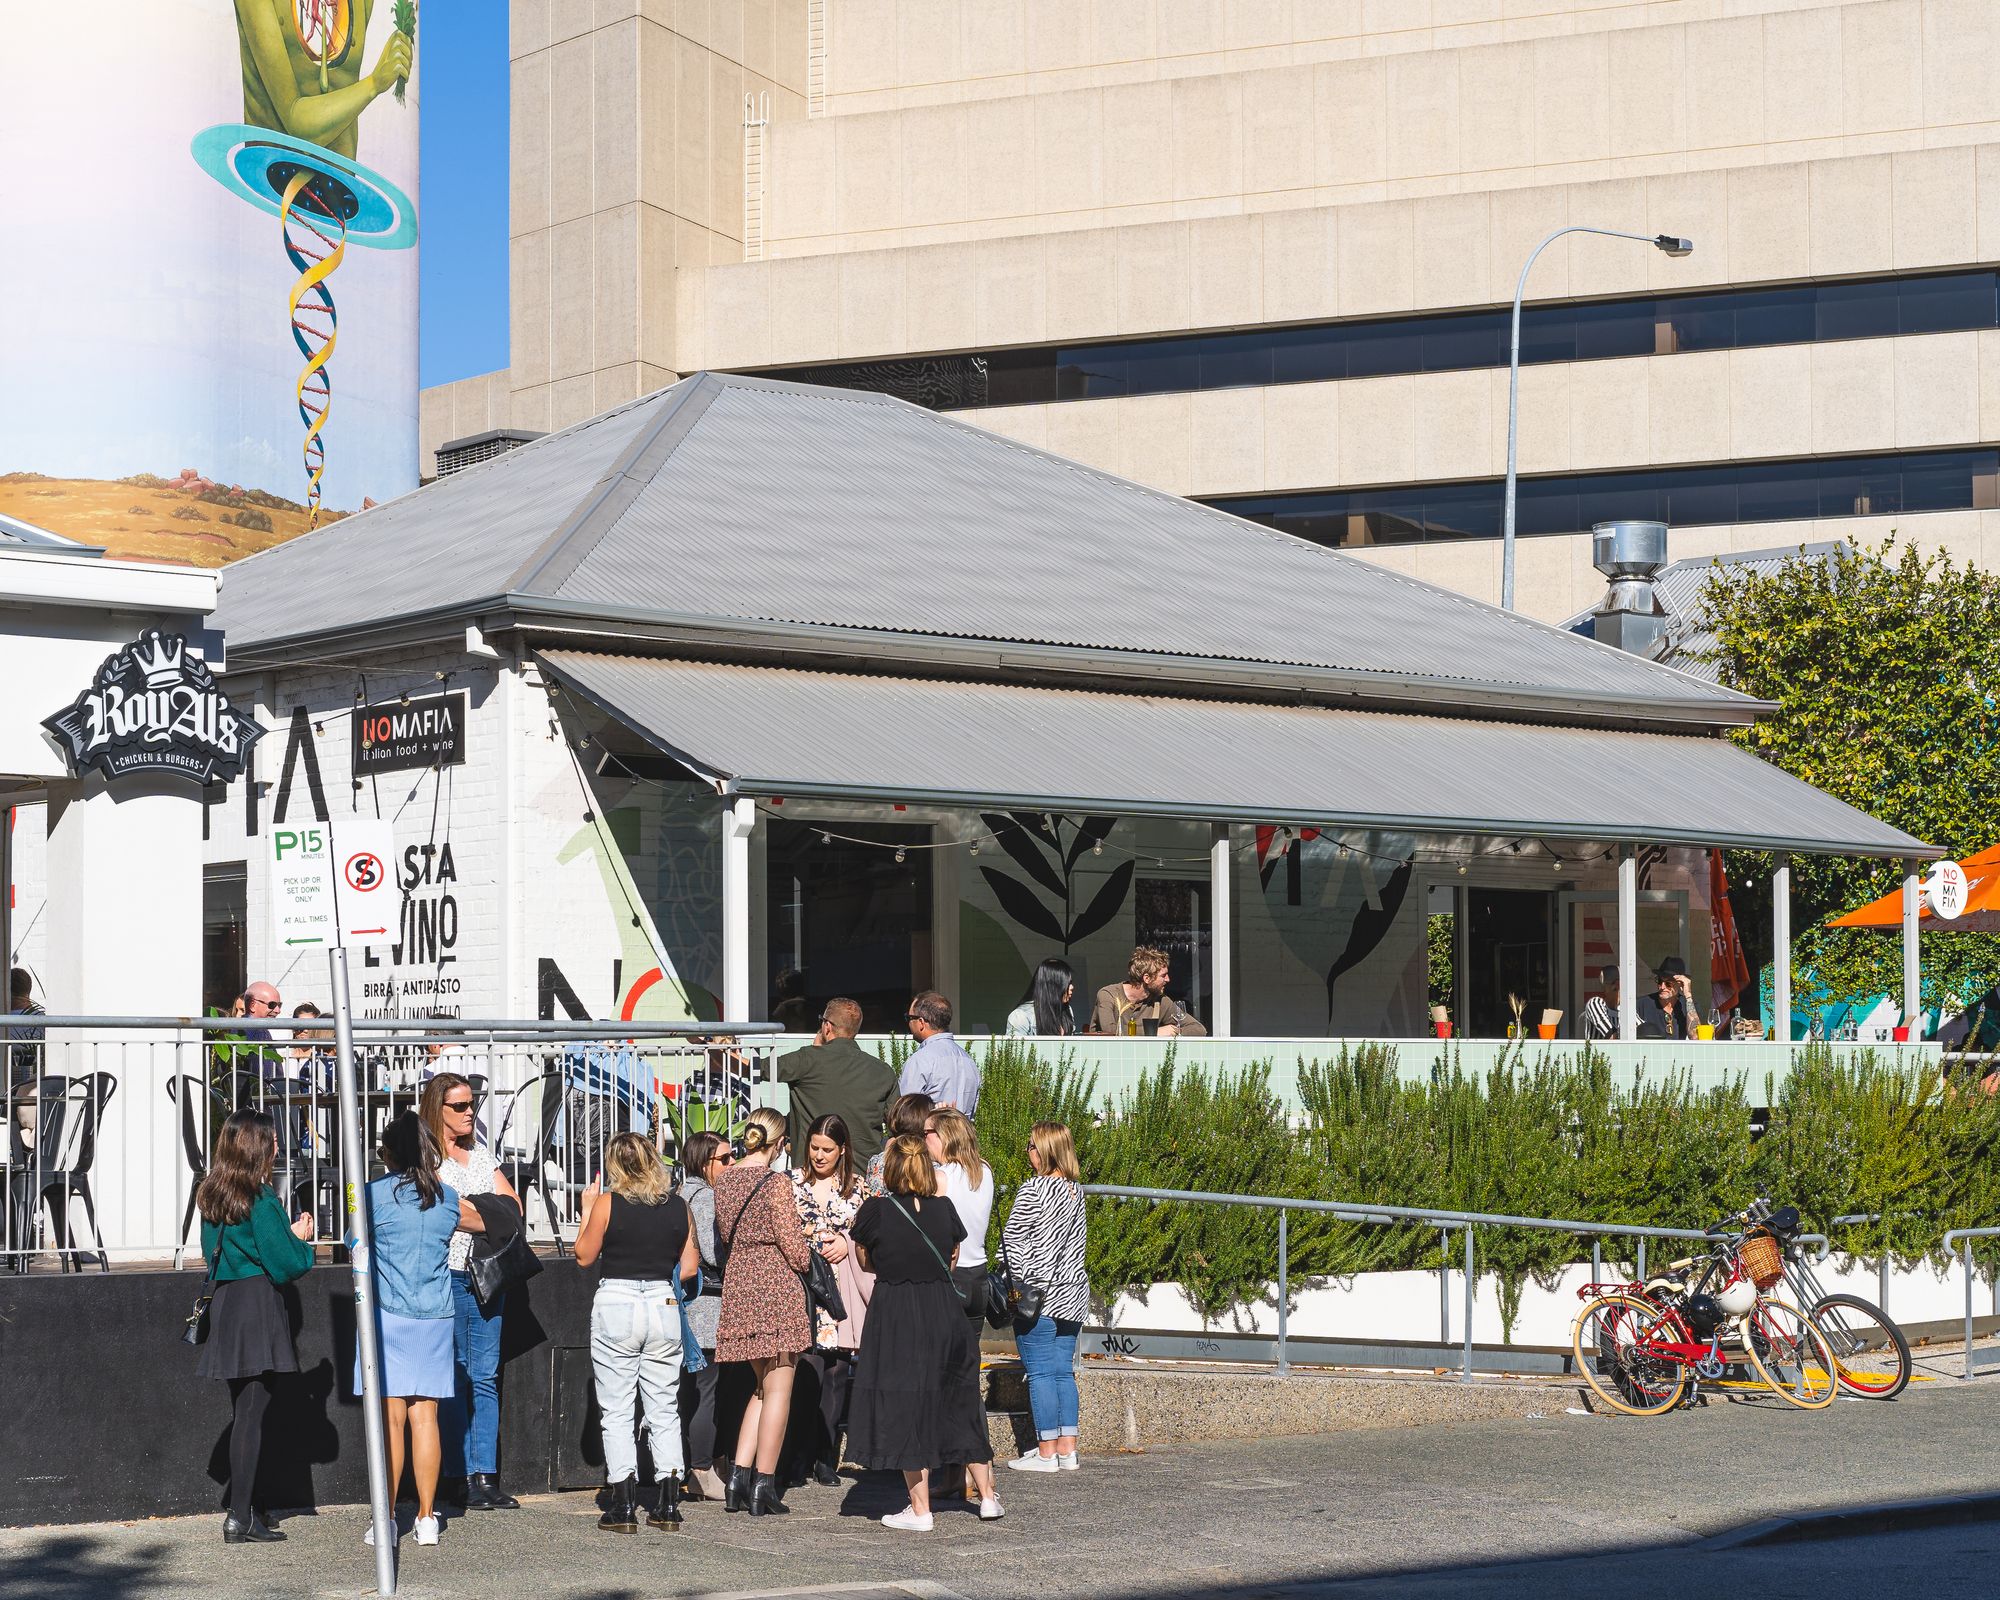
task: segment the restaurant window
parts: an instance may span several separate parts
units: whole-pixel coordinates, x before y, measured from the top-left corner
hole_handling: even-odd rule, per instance
[[[1545,1008],[1558,1008],[1552,957],[1552,932],[1555,894],[1543,891],[1491,889],[1475,886],[1467,891],[1467,1036],[1475,1038],[1505,1038],[1516,1017],[1510,996],[1520,1000],[1520,1016],[1531,1039]]]
[[[1212,1024],[1212,989],[1210,886],[1207,880],[1163,877],[1138,877],[1135,888],[1135,944],[1156,947],[1167,955],[1169,963],[1168,993],[1205,1024]]]
[[[248,987],[246,926],[247,918],[247,863],[238,861],[205,866],[203,873],[203,990],[205,1009],[226,1015],[232,1003]]]
[[[843,822],[836,826],[770,818],[766,843],[766,948],[769,982],[764,1015],[796,1031],[813,1032],[822,1006],[837,995],[852,998],[862,1006],[864,1031],[903,1033],[909,998],[934,984],[932,829],[919,825]]]

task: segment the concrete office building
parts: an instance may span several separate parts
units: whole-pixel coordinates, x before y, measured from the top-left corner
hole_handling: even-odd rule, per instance
[[[1630,240],[1571,234],[1544,252],[1528,285],[1520,393],[1520,606],[1553,621],[1587,608],[1602,590],[1581,531],[1606,516],[1661,517],[1674,525],[1673,556],[1900,534],[2000,566],[2000,4],[1982,0],[941,0],[514,0],[511,367],[425,395],[424,448],[498,428],[558,428],[702,367],[885,390],[1149,485],[1200,498],[1484,599],[1496,599],[1507,420],[1507,312],[1522,265],[1545,235],[1572,224],[1694,240],[1684,260]]]

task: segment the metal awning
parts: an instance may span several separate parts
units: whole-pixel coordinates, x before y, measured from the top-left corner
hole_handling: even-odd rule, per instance
[[[1875,857],[1937,856],[1937,850],[1803,783],[1721,738],[853,674],[545,649],[540,658],[561,684],[732,794],[1183,817],[1190,819],[1538,838],[1720,846]]]

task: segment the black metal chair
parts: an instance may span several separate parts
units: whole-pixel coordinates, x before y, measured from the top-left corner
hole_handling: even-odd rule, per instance
[[[564,1073],[560,1067],[550,1067],[513,1090],[492,1097],[509,1102],[494,1140],[494,1153],[499,1167],[522,1200],[524,1219],[529,1191],[539,1189],[558,1255],[565,1251],[547,1167],[556,1154],[556,1128],[564,1106]],[[558,1185],[567,1193],[573,1186],[565,1180]]]
[[[90,1182],[97,1132],[105,1106],[117,1087],[116,1077],[108,1071],[68,1076],[46,1076],[37,1083],[38,1131],[34,1154],[29,1201],[31,1207],[48,1206],[58,1256],[64,1270],[83,1271],[83,1254],[70,1242],[69,1211],[72,1198],[82,1198],[100,1269],[108,1274],[109,1262],[96,1217]]]

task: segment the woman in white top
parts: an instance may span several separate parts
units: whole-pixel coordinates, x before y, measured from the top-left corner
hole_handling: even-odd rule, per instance
[[[1059,958],[1047,958],[1040,963],[1031,981],[1027,997],[1007,1016],[1005,1032],[1010,1037],[1067,1036],[1078,1032],[1074,1010],[1074,974],[1069,964]]]
[[[959,1246],[952,1278],[966,1299],[965,1309],[977,1335],[983,1321],[984,1281],[987,1269],[986,1242],[995,1193],[992,1169],[980,1158],[973,1123],[956,1108],[946,1107],[930,1111],[925,1122],[925,1142],[938,1172],[938,1192],[951,1200],[966,1229],[966,1236]]]
[[[467,1509],[518,1509],[519,1501],[501,1489],[496,1477],[499,1418],[498,1384],[504,1294],[491,1306],[482,1308],[472,1287],[469,1266],[473,1236],[461,1229],[450,1240],[449,1252],[454,1308],[458,1398],[446,1406],[441,1432],[462,1442]],[[490,1153],[475,1144],[476,1095],[467,1077],[446,1070],[426,1081],[419,1110],[442,1152],[440,1179],[464,1198],[498,1193],[520,1204],[515,1190]]]

